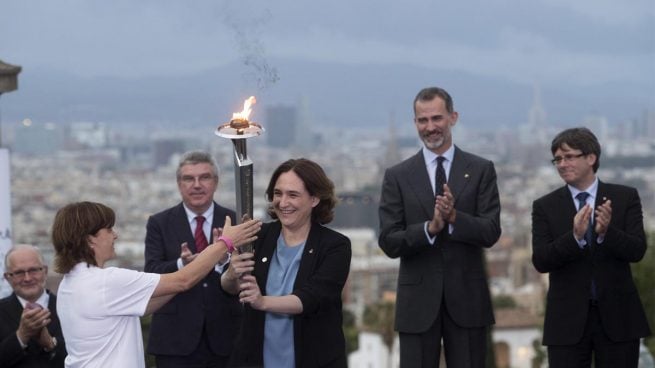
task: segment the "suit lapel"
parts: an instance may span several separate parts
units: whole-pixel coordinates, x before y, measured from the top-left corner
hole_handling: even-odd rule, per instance
[[[607,190],[607,187],[605,183],[599,180],[598,185],[597,192],[594,205],[595,207],[596,208],[604,203],[607,198],[608,198],[609,194]]]
[[[294,288],[301,286],[309,277],[312,271],[315,267],[317,256],[321,242],[321,226],[313,222],[305,245],[299,267],[294,284]]]
[[[456,145],[448,179],[448,186],[453,194],[455,207],[457,205],[457,201],[460,193],[462,193],[466,186],[468,185],[471,175],[468,171],[469,169],[470,163],[466,156]]]
[[[175,214],[173,217],[173,221],[172,225],[175,230],[174,233],[179,234],[182,238],[176,243],[179,244],[186,242],[191,252],[195,254],[197,250],[196,247],[195,242],[190,226],[186,212],[182,203],[180,203],[175,210]]]
[[[562,187],[557,193],[557,197],[560,203],[553,207],[560,209],[564,209],[564,213],[562,213],[562,216],[567,219],[573,219],[577,213],[578,209],[573,199],[572,194],[568,187],[566,185]]]
[[[420,203],[428,218],[432,218],[434,210],[435,197],[425,163],[425,160],[421,149],[408,163],[406,177],[413,191],[418,198]]]
[[[15,322],[15,326],[19,326],[22,312],[23,309],[15,293],[12,293],[11,296],[12,296],[11,301],[11,308],[9,309],[9,313],[8,313],[11,319],[11,320]]]

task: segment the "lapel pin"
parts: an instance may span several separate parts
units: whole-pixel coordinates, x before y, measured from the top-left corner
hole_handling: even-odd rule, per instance
[[[268,259],[266,258],[268,257],[263,257],[262,260],[263,263],[266,263]]]
[[[309,250],[308,253],[312,254],[314,250],[313,249],[313,248]]]
[[[469,174],[467,173],[463,176],[466,178],[470,177],[469,176]]]

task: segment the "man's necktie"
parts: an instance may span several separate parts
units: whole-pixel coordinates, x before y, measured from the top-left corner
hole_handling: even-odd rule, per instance
[[[436,160],[437,160],[437,166],[435,176],[435,196],[443,195],[443,187],[445,183],[446,185],[447,180],[445,170],[443,166],[443,162],[446,158],[442,156],[438,156]]]
[[[584,237],[588,247],[592,247],[593,235],[593,222],[590,216],[588,227]],[[576,195],[576,199],[578,200],[578,211],[582,209],[586,205],[586,201],[590,194],[586,192],[581,192]],[[597,300],[597,297],[595,281],[592,276],[591,285],[591,300]]]
[[[203,226],[205,219],[203,216],[196,216],[196,227],[194,235],[194,239],[196,247],[196,253],[200,253],[208,246],[208,242],[203,230]]]

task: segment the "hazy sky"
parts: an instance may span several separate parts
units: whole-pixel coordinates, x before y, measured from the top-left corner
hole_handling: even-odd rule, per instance
[[[349,1],[321,2],[281,0],[195,1],[162,0],[63,1],[3,0],[0,4],[0,59],[30,68],[46,66],[86,76],[151,75],[190,73],[222,65],[240,58],[249,57],[253,65],[266,67],[267,58],[281,57],[355,64],[411,63],[431,67],[436,66],[524,82],[539,80],[555,83],[593,84],[601,81],[655,82],[655,0],[578,0],[418,1]]]
[[[411,121],[409,103],[417,89],[429,84],[439,84],[450,75],[469,77],[452,81],[446,87],[454,93],[459,107],[466,109],[471,120],[486,122],[489,126],[525,121],[533,85],[543,88],[544,103],[553,121],[576,125],[587,113],[606,115],[613,121],[636,118],[646,110],[655,111],[655,0],[548,0],[398,1],[394,0],[317,2],[282,0],[183,0],[0,0],[0,60],[23,66],[21,93],[9,95],[5,114],[10,120],[36,115],[38,108],[47,112],[41,119],[64,120],[87,119],[110,120],[124,114],[145,119],[180,119],[209,121],[208,115],[232,108],[221,106],[204,115],[199,114],[208,105],[237,105],[235,96],[221,102],[217,90],[229,88],[224,73],[212,89],[203,90],[197,82],[181,87],[209,96],[206,101],[194,94],[177,110],[169,103],[181,93],[160,97],[156,91],[136,91],[130,109],[120,110],[118,102],[107,97],[119,98],[126,92],[115,87],[130,78],[214,75],[217,68],[227,67],[227,77],[249,76],[260,88],[275,85],[262,100],[270,103],[327,85],[333,88],[311,95],[314,111],[320,120],[343,121],[360,107],[349,102],[359,94],[374,93],[366,102],[369,110],[378,110],[376,114],[361,113],[355,120],[386,121],[389,111],[398,111],[400,121]],[[315,63],[353,67],[363,76],[327,76],[328,82],[289,69],[289,65],[319,65]],[[94,81],[81,87],[77,78],[73,93],[57,89],[70,73]],[[424,72],[414,79],[403,85],[411,70]],[[159,105],[161,112],[139,114],[141,108],[157,112]],[[387,81],[381,73],[392,73]],[[349,95],[337,96],[348,89]],[[246,92],[260,96],[260,91]],[[46,80],[53,75],[61,79]]]

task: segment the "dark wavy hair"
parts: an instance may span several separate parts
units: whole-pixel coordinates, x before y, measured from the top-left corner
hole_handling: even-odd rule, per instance
[[[270,204],[267,212],[273,219],[277,219],[272,203],[274,194],[275,185],[280,175],[287,172],[292,171],[302,180],[306,189],[310,195],[319,199],[319,204],[312,209],[312,222],[317,222],[321,224],[326,224],[332,221],[334,217],[334,209],[338,201],[335,192],[333,182],[329,179],[320,165],[308,159],[302,158],[297,159],[291,159],[282,163],[273,173],[266,190],[266,197]]]
[[[100,203],[88,202],[70,203],[59,210],[55,217],[52,229],[52,240],[55,251],[54,267],[57,272],[64,274],[70,272],[75,265],[82,262],[97,266],[94,252],[88,243],[88,237],[95,234],[103,228],[112,228],[115,223],[115,214],[112,209]]]
[[[593,154],[596,156],[596,160],[593,166],[594,173],[596,173],[600,165],[601,147],[599,142],[594,134],[587,127],[578,127],[565,130],[556,135],[551,144],[551,153],[554,155],[557,150],[563,147],[564,144],[573,149],[580,150],[585,155]]]

